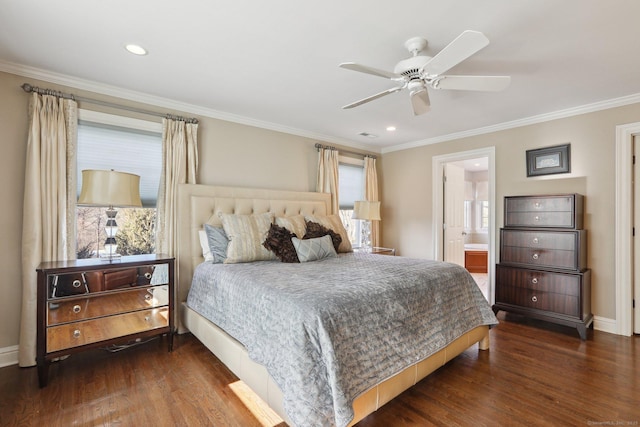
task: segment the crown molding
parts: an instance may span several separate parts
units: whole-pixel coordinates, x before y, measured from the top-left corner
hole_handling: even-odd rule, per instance
[[[154,106],[196,115],[274,131],[298,136],[314,140],[346,146],[370,152],[380,153],[379,149],[375,149],[352,141],[321,134],[237,115],[157,96],[79,78],[19,64],[4,61],[0,61],[0,71],[64,86]]]
[[[437,137],[416,141],[390,147],[382,148],[381,152],[382,154],[414,148],[458,139],[490,133],[554,120],[624,106],[640,102],[640,93],[622,97],[557,111],[489,126],[465,131],[458,132]]]
[[[274,131],[358,149],[365,151],[383,154],[398,151],[469,137],[535,124],[628,105],[640,102],[640,93],[584,105],[484,127],[449,134],[437,137],[414,141],[394,146],[377,148],[356,143],[350,140],[330,136],[237,115],[161,97],[91,81],[10,62],[0,61],[0,71],[87,91],[191,114]]]

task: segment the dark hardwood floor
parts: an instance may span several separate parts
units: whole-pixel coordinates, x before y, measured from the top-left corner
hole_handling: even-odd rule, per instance
[[[491,350],[485,353],[473,347],[358,424],[359,427],[444,425],[451,426],[514,426],[549,425],[578,426],[640,425],[640,337],[624,337],[588,330],[588,341],[581,341],[574,329],[529,320],[516,316],[499,313],[500,325],[491,331]],[[51,366],[48,387],[38,389],[36,369],[11,366],[0,369],[0,426],[259,426],[263,425],[243,404],[228,385],[237,379],[202,345],[191,335],[177,336],[173,353],[168,353],[164,344],[157,340],[116,353],[99,350],[75,355]]]

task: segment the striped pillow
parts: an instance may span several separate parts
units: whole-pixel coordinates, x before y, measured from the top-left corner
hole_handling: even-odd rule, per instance
[[[227,257],[224,263],[237,263],[276,259],[275,254],[264,247],[263,244],[266,238],[274,218],[273,214],[269,213],[246,215],[240,215],[220,213],[219,215],[225,232],[229,240],[229,244],[227,250]]]

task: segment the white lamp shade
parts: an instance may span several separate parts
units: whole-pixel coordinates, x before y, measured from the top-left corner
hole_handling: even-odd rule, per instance
[[[140,184],[140,178],[138,175],[110,170],[82,170],[82,186],[80,195],[78,201],[78,205],[93,206],[128,207],[142,207],[139,190]]]
[[[354,219],[371,220],[381,220],[380,213],[380,201],[354,201],[354,212],[353,217]]]

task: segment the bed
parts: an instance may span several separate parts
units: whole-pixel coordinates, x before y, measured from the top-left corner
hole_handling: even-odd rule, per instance
[[[290,425],[353,425],[474,344],[479,343],[479,349],[486,350],[489,346],[488,328],[497,322],[487,302],[477,304],[480,291],[459,283],[471,279],[463,268],[452,269],[442,263],[366,254],[343,253],[317,262],[289,264],[272,261],[216,266],[205,264],[198,235],[204,224],[221,225],[220,213],[240,215],[271,213],[277,218],[302,215],[319,217],[331,214],[329,194],[210,186],[185,184],[179,187],[176,300],[183,303],[178,306],[179,317],[176,321],[180,332],[190,331],[230,369]],[[348,265],[349,273],[358,269],[381,278],[412,268],[424,269],[423,274],[432,275],[434,268],[467,298],[459,311],[471,311],[478,319],[470,328],[463,324],[456,331],[436,334],[427,346],[398,344],[399,351],[393,351],[373,363],[360,354],[362,337],[377,335],[375,328],[351,334],[352,344],[331,346],[330,358],[319,362],[323,374],[307,374],[307,381],[301,381],[302,373],[287,372],[288,366],[280,366],[290,353],[297,355],[286,363],[298,364],[297,347],[288,348],[277,342],[281,329],[291,329],[290,323],[278,318],[263,326],[264,321],[253,319],[253,311],[270,310],[278,301],[278,313],[299,310],[297,316],[312,318],[310,322],[323,324],[319,338],[305,325],[291,341],[298,342],[300,337],[312,336],[313,347],[326,349],[329,335],[349,331],[355,326],[334,325],[335,318],[331,317],[327,328],[324,320],[314,321],[328,311],[323,308],[316,314],[309,308],[296,308],[299,291],[292,291],[279,277],[296,277],[301,289],[311,288],[310,293],[298,298],[305,304],[311,294],[320,299],[322,307],[335,306],[339,312],[355,312],[359,319],[365,319],[373,308],[362,311],[343,302],[367,297],[365,292],[351,285],[351,280],[343,280],[349,288],[336,304],[321,287],[312,288],[320,281],[312,278],[322,270],[340,276],[340,265]],[[248,301],[242,302],[249,324],[244,326],[220,313],[226,304],[223,298],[217,297],[219,306],[208,311],[198,307],[196,293],[207,294],[201,290],[207,277],[215,276],[217,281],[234,271],[239,271],[238,280],[256,300],[271,301],[256,308],[247,308]],[[406,304],[395,303],[386,297],[373,300],[367,307],[375,307],[386,312],[398,309],[406,316]],[[323,408],[308,408],[308,402],[292,397],[292,389],[307,397],[319,392],[316,388],[326,389],[330,396],[317,397]],[[286,348],[280,357],[264,356],[263,348],[270,346]],[[280,296],[276,300],[262,293],[263,281],[267,287],[279,287]],[[242,333],[253,325],[259,325],[263,336],[249,338]],[[434,285],[429,294],[432,299],[449,298]],[[404,359],[402,366],[386,364],[387,359],[396,357],[401,352]],[[335,371],[358,372],[342,383]],[[354,355],[353,367],[341,361],[341,353]],[[227,296],[229,301],[236,301],[241,296],[234,294],[230,284]],[[426,336],[419,321],[410,327],[420,330],[420,337]],[[381,287],[375,291],[383,295],[390,290]],[[371,321],[362,321],[363,327],[371,326]],[[396,343],[390,342],[389,349],[395,349]],[[383,372],[378,372],[378,366],[384,366]],[[411,309],[420,311],[421,304]]]

